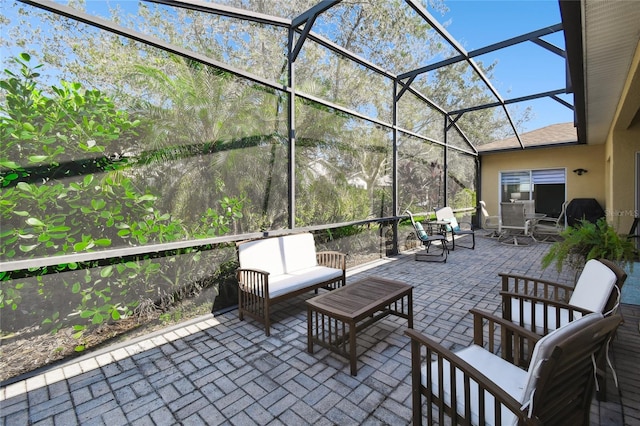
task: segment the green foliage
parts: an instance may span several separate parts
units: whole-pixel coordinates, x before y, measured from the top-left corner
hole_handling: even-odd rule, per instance
[[[127,112],[117,109],[113,101],[100,91],[84,89],[79,83],[61,82],[45,91],[39,88],[38,78],[41,65],[29,68],[29,54],[22,54],[13,60],[21,71],[4,70],[6,78],[0,81],[5,101],[0,106],[0,184],[0,218],[2,222],[0,256],[2,260],[55,256],[129,245],[134,246],[193,238],[205,238],[228,233],[232,223],[242,217],[243,203],[238,198],[224,197],[217,202],[221,213],[209,207],[192,227],[157,207],[159,196],[139,188],[131,173],[126,173],[129,161],[114,159],[122,146],[131,146],[139,128],[146,127],[140,120],[131,120]],[[0,312],[3,316],[3,329],[19,321],[14,318],[36,319],[54,332],[65,326],[71,325],[78,340],[89,327],[130,316],[142,299],[173,297],[176,287],[196,276],[201,269],[197,267],[201,254],[198,250],[185,249],[180,252],[181,263],[172,258],[161,264],[149,255],[129,261],[114,259],[108,262],[68,263],[35,269],[27,273],[0,272]],[[168,292],[153,283],[169,282]],[[75,350],[84,350],[80,343]]]
[[[577,269],[583,266],[588,260],[603,258],[621,263],[632,263],[638,255],[632,242],[628,240],[625,236],[621,236],[616,232],[615,228],[607,223],[606,218],[601,218],[595,224],[587,220],[581,220],[577,226],[567,228],[560,233],[562,240],[555,242],[541,260],[544,269],[554,263],[558,271],[561,271],[566,261],[572,268]]]
[[[288,91],[272,89],[88,25],[25,5],[29,20],[12,22],[10,46],[31,46],[54,67],[49,72],[67,79],[44,89],[37,82],[42,65],[29,68],[30,55],[23,54],[15,60],[20,72],[6,71],[0,115],[0,217],[2,221],[0,259],[8,260],[70,254],[124,246],[133,246],[285,227],[288,221],[287,126]],[[296,103],[297,162],[304,167],[322,157],[333,167],[325,179],[311,175],[301,182],[302,170],[296,170],[296,226],[357,220],[366,217],[392,216],[390,187],[379,187],[393,173],[390,129],[298,97]],[[0,273],[0,308],[37,315],[31,303],[35,296],[53,305],[54,295],[71,294],[74,305],[47,310],[45,323],[56,329],[72,320],[79,338],[89,325],[131,314],[138,301],[167,296],[157,282],[168,283],[170,290],[201,271],[200,253],[178,253],[188,259],[183,264],[173,259],[161,263],[147,258],[86,265],[61,265],[36,271],[30,280]],[[114,21],[126,25],[144,23],[146,33],[269,80],[286,83],[286,30],[216,18],[215,30],[209,14],[185,12],[168,17],[164,8],[144,3],[136,16],[125,16],[114,9]],[[424,21],[410,9],[374,3],[346,8],[330,8],[323,17],[335,30],[340,44],[391,68],[413,69],[442,52],[442,44],[430,42],[433,35]],[[382,78],[309,44],[295,65],[301,91],[390,123],[389,90],[370,90],[380,86]],[[440,134],[443,121],[438,113],[425,118],[423,101],[401,113],[416,123],[411,129],[429,137]],[[435,88],[438,96],[480,96],[458,80],[445,87],[449,76],[437,74],[436,81],[414,82],[414,87]],[[301,5],[295,2],[265,2],[263,12],[294,15]],[[490,115],[479,119],[474,128],[496,125]],[[427,176],[411,193],[442,178]],[[354,188],[350,180],[356,175],[366,183],[366,189]],[[471,167],[462,167],[459,180],[470,181]],[[220,151],[219,141],[229,142],[229,149]],[[232,141],[256,142],[239,148]],[[444,6],[440,0],[429,3],[437,10]],[[362,228],[339,230],[346,236]],[[384,33],[387,45],[380,45],[379,33]],[[51,272],[65,272],[64,281]],[[240,199],[220,194],[242,194]],[[154,180],[153,190],[144,183]]]
[[[476,198],[476,192],[468,188],[462,190],[455,193],[454,200],[449,205],[454,209],[465,208],[477,205]]]

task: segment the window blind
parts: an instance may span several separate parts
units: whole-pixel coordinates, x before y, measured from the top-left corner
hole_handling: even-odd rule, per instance
[[[532,170],[532,179],[534,184],[565,184],[565,169],[548,169],[546,170]]]

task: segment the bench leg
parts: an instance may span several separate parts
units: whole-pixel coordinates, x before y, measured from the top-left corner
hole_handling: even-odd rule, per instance
[[[271,326],[270,319],[270,304],[268,300],[266,300],[265,302],[264,313],[265,317],[264,315],[265,332],[267,337],[270,336],[270,324]]]

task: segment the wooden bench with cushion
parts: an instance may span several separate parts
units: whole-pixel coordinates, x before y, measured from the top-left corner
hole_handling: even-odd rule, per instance
[[[243,320],[245,314],[263,323],[265,327],[266,335],[270,336],[270,311],[273,304],[319,288],[325,288],[330,290],[344,286],[346,282],[346,255],[335,251],[316,252],[315,242],[312,233],[296,234],[262,239],[239,243],[237,247],[240,267],[236,270],[239,284],[239,319]]]

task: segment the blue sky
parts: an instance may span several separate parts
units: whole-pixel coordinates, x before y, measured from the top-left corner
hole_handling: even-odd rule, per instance
[[[443,16],[437,12],[431,12],[441,22],[448,22],[446,29],[468,52],[500,41],[549,26],[561,23],[558,0],[492,0],[451,0],[446,2],[450,11]],[[494,53],[477,57],[476,60],[488,63],[498,60],[492,84],[505,100],[535,93],[564,88],[566,84],[564,59],[530,42],[526,42],[509,48],[499,50]],[[554,100],[546,99],[519,104],[521,109],[531,105],[536,118],[525,127],[530,130],[556,123],[573,121],[572,111]],[[564,39],[561,32],[550,36],[545,36],[544,40],[564,49]],[[573,104],[572,95],[562,95],[563,99]]]

